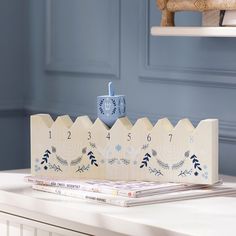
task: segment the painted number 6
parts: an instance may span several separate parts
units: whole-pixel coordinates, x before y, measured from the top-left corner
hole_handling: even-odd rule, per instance
[[[148,134],[147,139],[148,142],[152,141],[151,140],[151,134]]]

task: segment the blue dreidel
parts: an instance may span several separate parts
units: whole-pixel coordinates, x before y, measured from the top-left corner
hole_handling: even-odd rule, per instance
[[[100,118],[104,123],[110,127],[113,125],[118,118],[126,116],[126,104],[125,95],[115,95],[115,91],[112,82],[109,82],[108,87],[108,95],[98,96],[97,99],[97,112],[98,118]]]

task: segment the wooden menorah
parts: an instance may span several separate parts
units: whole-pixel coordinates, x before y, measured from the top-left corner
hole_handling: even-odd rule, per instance
[[[212,184],[218,181],[218,120],[214,119],[202,120],[195,129],[192,123],[187,119],[181,119],[174,128],[167,118],[160,119],[154,127],[147,118],[138,119],[136,123],[132,125],[128,118],[124,117],[117,120],[110,130],[101,120],[97,119],[94,123],[86,116],[79,116],[73,124],[69,116],[60,116],[54,121],[49,114],[40,114],[31,116],[31,153],[32,175],[62,178],[81,179],[137,180],[169,182],[180,182],[204,184]]]

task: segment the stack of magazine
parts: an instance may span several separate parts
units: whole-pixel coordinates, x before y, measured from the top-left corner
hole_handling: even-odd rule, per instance
[[[114,205],[127,207],[150,204],[159,203],[170,201],[175,201],[207,197],[236,194],[236,187],[220,182],[213,186],[205,185],[188,184],[178,183],[163,183],[153,182],[131,181],[120,181],[98,180],[62,180],[43,177],[27,176],[24,180],[32,184],[32,188],[36,190],[83,199]]]

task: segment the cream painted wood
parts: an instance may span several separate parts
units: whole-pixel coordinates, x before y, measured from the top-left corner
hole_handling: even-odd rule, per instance
[[[86,177],[89,178],[93,178],[104,179],[106,175],[105,170],[105,166],[103,162],[104,158],[103,153],[104,149],[106,148],[108,144],[108,140],[107,136],[109,136],[109,129],[100,119],[96,119],[96,121],[95,122],[87,132],[87,145],[86,154],[83,155],[83,158],[85,158],[87,163],[90,167],[90,171],[86,173]],[[96,158],[93,160],[97,161],[93,164],[91,164],[92,159],[90,159],[93,155]],[[89,153],[93,153],[90,156]],[[94,165],[97,164],[98,166]],[[72,176],[75,177],[75,175]],[[91,172],[91,177],[90,175]]]
[[[151,35],[156,36],[181,36],[200,37],[236,37],[236,28],[234,27],[160,27],[156,26],[151,28]]]
[[[42,230],[38,229],[37,230],[37,236],[52,236],[50,234],[52,233]]]
[[[130,178],[130,174],[132,171],[132,166],[127,163],[131,160],[126,157],[125,149],[126,151],[127,149],[127,140],[129,139],[128,134],[133,126],[127,117],[123,117],[123,118],[118,119],[114,125],[112,127],[109,133],[109,137],[107,142],[107,146],[105,151],[106,155],[104,156],[106,161],[106,174],[105,178],[108,178],[112,180],[122,179],[123,180],[129,180]]]
[[[26,219],[25,220],[24,215],[20,216],[17,216],[5,213],[0,212],[0,230],[1,236],[83,236],[84,234],[78,232],[74,232],[70,230],[63,229],[63,226],[57,227],[50,225],[46,222],[41,223],[36,221],[32,219]]]
[[[8,224],[8,232],[9,236],[21,236],[21,224],[20,224],[13,222],[9,221]]]
[[[54,123],[49,115],[39,115],[31,116],[31,154],[32,174],[42,176],[79,179],[81,178],[100,179],[123,180],[140,180],[196,183],[203,184],[212,184],[218,181],[218,120],[214,119],[210,119],[201,121],[196,128],[192,124],[188,119],[181,119],[174,128],[167,118],[160,119],[154,127],[147,118],[141,118],[133,126],[127,117],[119,118],[110,130],[99,118],[93,124],[87,116],[79,117],[73,123],[69,116],[59,116]]]
[[[100,204],[90,203],[82,200],[70,198],[42,192],[33,191],[29,185],[23,181],[24,176],[29,175],[29,170],[24,170],[20,173],[19,169],[18,171],[8,171],[0,172],[0,223],[10,222],[16,225],[21,225],[36,229],[39,236],[49,236],[51,232],[65,236],[79,236],[85,234],[102,236],[107,235],[111,236],[126,235],[144,236],[165,235],[171,236],[176,235],[211,236],[230,235],[234,234],[235,228],[236,210],[236,195],[193,200],[164,203],[130,208],[124,208]],[[236,177],[224,176],[220,176],[224,181],[236,187]],[[0,227],[3,232],[7,232],[5,227]],[[7,234],[0,234],[2,236]]]
[[[3,236],[7,235],[8,231],[8,221],[5,219],[0,219],[0,235],[4,235]]]
[[[132,169],[130,166],[130,178],[135,179],[145,179],[145,175],[139,172],[140,166],[136,164],[142,162],[142,157],[144,157],[146,152],[146,146],[148,145],[147,141],[151,131],[153,129],[153,125],[151,123],[148,119],[148,118],[144,117],[137,120],[130,132],[130,136],[127,136],[127,148],[125,152],[125,156],[131,161],[131,164],[133,164]]]
[[[21,232],[22,230],[21,236],[37,236],[41,234],[38,234],[37,229],[33,227],[26,225],[21,225]]]

